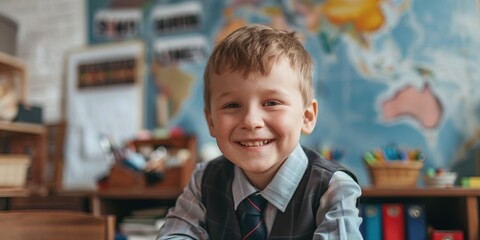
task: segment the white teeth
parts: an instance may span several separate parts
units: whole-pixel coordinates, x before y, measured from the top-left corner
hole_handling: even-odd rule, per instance
[[[240,142],[241,145],[249,147],[256,147],[265,145],[269,143],[271,141],[269,140],[264,140],[262,141],[258,141],[244,142]]]

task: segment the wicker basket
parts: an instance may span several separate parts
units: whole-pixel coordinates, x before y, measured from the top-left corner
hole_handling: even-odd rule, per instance
[[[30,165],[30,157],[26,155],[0,155],[0,188],[9,187],[20,188],[24,188],[27,178],[28,169]]]
[[[371,177],[372,185],[378,187],[416,187],[420,171],[423,166],[423,162],[414,160],[390,160],[388,161],[379,161],[370,164],[366,163],[369,172]]]

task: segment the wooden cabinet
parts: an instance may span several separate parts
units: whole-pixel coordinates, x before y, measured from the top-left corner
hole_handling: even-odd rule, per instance
[[[44,181],[44,169],[46,158],[46,129],[43,125],[26,123],[4,121],[0,120],[0,154],[27,154],[31,156],[30,174],[28,180],[28,185],[42,186]],[[26,98],[26,68],[23,62],[16,58],[0,52],[0,76],[3,81],[13,81],[14,88],[20,102],[25,104]]]
[[[169,207],[174,205],[176,200],[190,180],[193,171],[197,162],[197,155],[196,151],[197,143],[195,136],[187,136],[183,137],[176,137],[167,139],[147,140],[143,140],[133,141],[132,143],[138,150],[142,147],[148,147],[154,149],[159,146],[163,146],[169,149],[188,149],[190,153],[188,160],[181,166],[171,168],[166,170],[164,180],[158,183],[149,186],[114,188],[108,188],[91,194],[91,203],[92,211],[95,215],[114,214],[117,218],[117,222],[121,222],[124,217],[130,215],[132,211],[140,209],[159,207]]]
[[[163,146],[168,149],[189,149],[190,156],[186,162],[180,167],[176,167],[168,169],[165,173],[164,181],[163,181],[150,187],[163,189],[172,188],[177,190],[181,190],[186,186],[190,179],[192,173],[194,169],[197,162],[197,153],[196,149],[197,145],[196,137],[192,136],[187,136],[183,137],[175,137],[167,139],[143,140],[138,140],[131,143],[138,149],[145,147],[156,148],[160,146]]]
[[[363,193],[360,202],[363,203],[401,203],[405,204],[410,203],[421,204],[425,205],[426,211],[427,224],[437,229],[446,230],[462,230],[465,239],[479,239],[479,207],[480,189],[448,188],[362,188]]]

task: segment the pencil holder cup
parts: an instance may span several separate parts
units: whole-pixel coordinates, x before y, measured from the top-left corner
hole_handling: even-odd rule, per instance
[[[373,186],[378,187],[416,187],[421,168],[423,167],[423,161],[413,160],[390,160],[388,161],[378,161],[371,163],[366,162],[366,164],[371,180]]]
[[[453,172],[446,172],[441,175],[435,176],[424,176],[424,181],[425,187],[442,188],[444,188],[453,187],[456,179],[457,177],[457,173]]]

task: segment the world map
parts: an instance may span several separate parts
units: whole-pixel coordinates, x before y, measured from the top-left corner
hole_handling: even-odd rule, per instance
[[[89,0],[90,21],[106,22],[117,19],[118,24],[125,20],[134,24],[134,31],[120,32],[110,39],[94,29],[90,29],[90,42],[114,41],[123,36],[138,36],[146,42],[148,73],[146,84],[145,127],[152,129],[159,127],[180,127],[185,133],[197,135],[200,155],[205,160],[218,153],[214,140],[209,134],[203,113],[203,73],[208,56],[219,41],[236,29],[250,23],[266,24],[278,28],[297,32],[301,41],[314,60],[314,85],[319,107],[317,124],[313,134],[302,136],[301,144],[318,150],[332,148],[343,150],[343,155],[338,161],[354,172],[362,185],[369,184],[370,180],[362,157],[365,152],[384,147],[395,147],[421,150],[425,157],[425,168],[442,168],[458,172],[460,177],[480,175],[480,161],[476,160],[480,136],[480,95],[475,92],[480,86],[480,6],[477,0],[454,1],[450,0],[425,1],[413,0],[205,0],[155,0],[145,4],[140,1],[106,1]],[[128,14],[113,11],[131,7]]]
[[[343,0],[309,1],[203,1],[203,7],[209,11],[204,17],[204,29],[200,32],[209,38],[209,49],[235,29],[249,23],[260,23],[298,32],[304,45],[315,61],[314,81],[319,107],[319,117],[315,131],[310,135],[302,136],[302,144],[317,149],[332,147],[343,149],[345,153],[340,162],[354,171],[358,176],[361,184],[369,184],[369,179],[362,158],[363,153],[380,147],[391,146],[422,150],[426,155],[425,167],[452,169],[464,175],[477,175],[475,162],[472,157],[479,131],[479,96],[475,91],[480,82],[479,64],[480,60],[480,41],[478,1],[458,1],[438,0],[434,4],[427,1],[401,0],[384,1],[374,0],[353,1]],[[197,78],[191,86],[191,94],[182,101],[182,107],[169,123],[173,126],[180,126],[187,132],[195,133],[199,138],[200,146],[211,146],[214,141],[209,135],[203,118],[202,79],[205,61],[178,65],[179,69]]]

